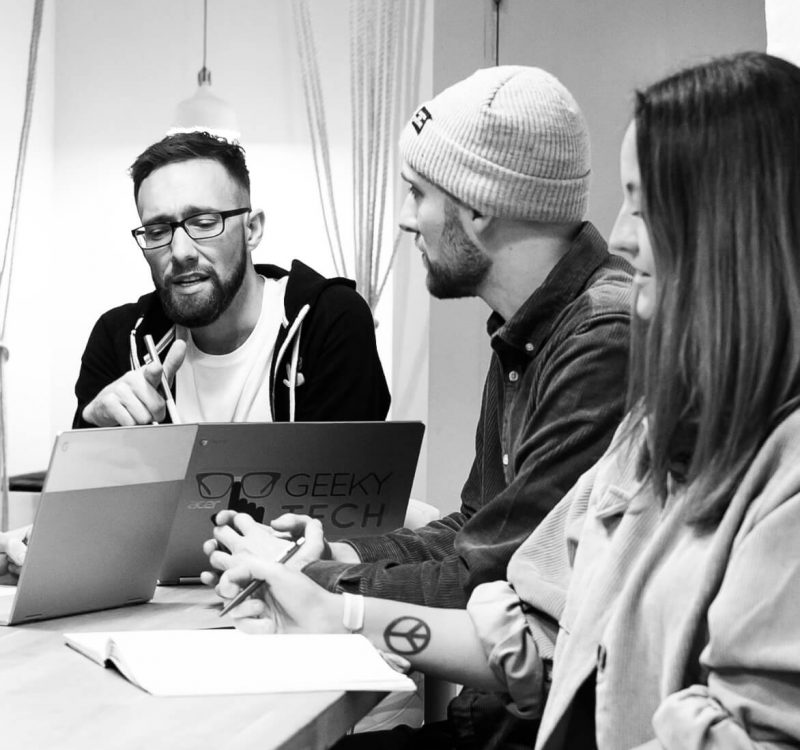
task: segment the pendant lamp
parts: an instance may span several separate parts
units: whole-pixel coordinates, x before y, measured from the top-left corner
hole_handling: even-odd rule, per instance
[[[177,107],[173,119],[173,124],[167,131],[168,135],[182,132],[205,131],[232,141],[237,141],[241,138],[236,114],[231,105],[211,92],[211,72],[206,65],[207,35],[207,0],[204,0],[203,55],[203,64],[198,74],[198,88],[192,96],[180,102]]]

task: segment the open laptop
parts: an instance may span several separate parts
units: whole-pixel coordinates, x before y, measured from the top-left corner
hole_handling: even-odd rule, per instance
[[[403,526],[424,429],[421,422],[317,422],[309,423],[200,423],[195,446],[181,493],[164,564],[159,576],[161,584],[196,583],[201,572],[208,569],[208,560],[202,551],[202,543],[212,536],[212,517],[220,510],[229,508],[251,514],[257,521],[266,523],[288,511],[321,519],[326,535],[330,540],[383,533]]]
[[[109,428],[62,432],[56,439],[29,541],[25,561],[16,587],[0,587],[0,624],[16,624],[149,601],[153,596],[174,516],[198,428],[196,424]]]

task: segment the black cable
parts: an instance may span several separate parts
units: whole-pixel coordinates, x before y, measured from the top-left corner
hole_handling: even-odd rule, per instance
[[[207,54],[206,56],[207,42],[207,0],[204,0],[204,17],[203,40],[203,64],[202,66],[205,70],[206,66],[206,62]]]
[[[500,8],[501,0],[494,0],[495,6],[495,66],[499,66],[499,52],[500,30]]]

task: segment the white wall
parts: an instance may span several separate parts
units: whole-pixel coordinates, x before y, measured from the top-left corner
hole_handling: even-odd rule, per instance
[[[795,0],[765,0],[767,35],[767,50],[770,54],[782,57],[792,62],[796,65],[800,65],[800,4]]]

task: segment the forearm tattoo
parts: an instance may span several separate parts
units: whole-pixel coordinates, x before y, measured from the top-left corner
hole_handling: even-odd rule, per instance
[[[395,653],[406,656],[419,654],[429,646],[431,638],[431,630],[427,623],[415,617],[405,616],[396,619],[389,623],[384,632],[384,640],[389,650]]]

